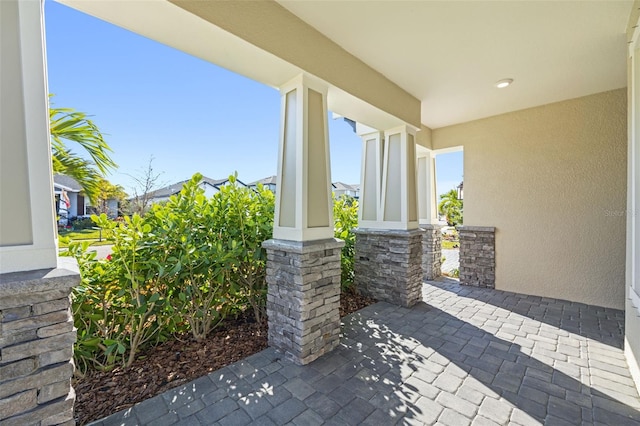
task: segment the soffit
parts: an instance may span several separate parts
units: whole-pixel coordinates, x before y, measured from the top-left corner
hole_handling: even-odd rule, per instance
[[[509,2],[473,1],[407,1],[278,1],[281,5],[421,101],[421,117],[423,124],[435,128],[618,88],[626,86],[626,28],[633,1],[513,1]],[[493,83],[504,78],[514,78],[513,85],[505,89],[496,89]]]

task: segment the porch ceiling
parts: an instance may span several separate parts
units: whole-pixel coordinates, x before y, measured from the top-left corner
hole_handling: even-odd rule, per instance
[[[244,2],[206,2],[191,0],[113,1],[57,0],[73,7],[277,88],[303,70],[329,82],[329,109],[380,130],[405,122],[420,128],[420,123],[435,128],[618,88],[626,86],[626,28],[633,0],[571,1],[294,1],[288,0]],[[514,84],[507,89],[497,90],[493,83],[504,78],[514,78]]]
[[[413,1],[301,1],[277,0],[281,5],[420,100],[422,124],[434,128],[609,90],[626,86],[626,29],[633,1],[613,1]],[[499,90],[493,84],[504,77],[516,80],[510,88]]]

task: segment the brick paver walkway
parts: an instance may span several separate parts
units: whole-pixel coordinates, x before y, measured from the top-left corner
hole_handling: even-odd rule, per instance
[[[291,424],[303,425],[330,424],[360,424],[383,425],[399,424],[486,425],[579,425],[583,424],[640,425],[640,399],[631,379],[622,349],[624,320],[622,311],[551,299],[431,282],[424,285],[424,302],[410,309],[379,303],[344,318],[342,345],[332,353],[306,366],[298,366],[284,359],[277,350],[268,349],[230,366],[100,421],[99,425],[168,424],[196,425]]]

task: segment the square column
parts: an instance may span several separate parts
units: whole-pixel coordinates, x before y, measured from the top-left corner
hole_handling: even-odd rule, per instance
[[[14,273],[0,274],[0,425],[20,425],[33,424],[52,425],[56,424],[74,425],[73,408],[75,397],[71,384],[74,368],[73,359],[73,344],[77,339],[70,308],[70,289],[79,283],[80,277],[75,260],[71,258],[61,258],[58,268]]]
[[[403,230],[357,229],[355,249],[356,253],[356,259],[354,267],[354,282],[359,292],[368,297],[406,307],[411,307],[422,299],[422,251],[423,229]]]
[[[0,4],[0,28],[2,43],[1,55],[0,88],[0,190],[2,197],[0,204],[0,273],[52,268],[57,267],[57,254],[51,155],[49,135],[48,93],[46,77],[43,19],[43,6],[41,1],[30,1],[2,0]]]
[[[431,280],[435,279],[441,275],[442,253],[442,241],[441,226],[438,225],[437,206],[436,179],[436,170],[435,155],[432,151],[422,147],[417,147],[417,161],[419,224],[420,227],[425,230],[423,238],[423,272],[425,280]]]
[[[334,233],[333,224],[326,94],[327,88],[319,82],[305,75],[300,75],[281,87],[281,119],[275,214],[273,235],[274,239],[302,241],[333,238]]]
[[[0,4],[0,38],[2,42],[0,65],[0,190],[2,197],[0,204],[0,424],[5,425],[74,425],[73,408],[75,395],[71,386],[73,346],[76,336],[71,315],[69,295],[72,287],[78,284],[80,277],[75,260],[70,258],[58,260],[57,253],[48,106],[48,93],[46,75],[42,1],[2,0]]]
[[[440,225],[423,224],[419,227],[424,230],[422,245],[423,252],[422,256],[423,276],[424,280],[434,280],[442,275],[442,234]]]
[[[267,279],[268,287],[267,310],[269,326],[269,344],[283,351],[287,357],[300,364],[306,364],[335,348],[339,344],[340,323],[339,312],[342,241],[334,239],[333,211],[331,188],[326,97],[326,87],[320,82],[306,75],[300,75],[280,88],[282,106],[276,200],[273,239],[262,243],[267,252]]]
[[[468,226],[458,226],[460,242],[460,252],[459,256],[460,262],[460,284],[485,288],[495,288],[495,227],[475,226]]]
[[[268,240],[263,245],[267,251],[267,281],[268,285],[267,310],[269,325],[268,337],[270,345],[283,351],[288,358],[299,364],[306,364],[331,351],[339,345],[340,323],[339,306],[340,308],[341,250],[345,242],[335,239],[303,242],[280,240]]]
[[[433,152],[422,147],[417,147],[417,175],[419,222],[420,226],[427,224],[438,224],[437,205],[436,180],[436,167],[435,156]]]
[[[363,294],[374,298],[403,306],[412,306],[421,299],[422,268],[422,246],[423,230],[418,228],[418,212],[416,178],[416,155],[415,130],[406,125],[383,132],[371,131],[361,133],[363,146],[359,227],[356,231],[355,284],[358,290]]]

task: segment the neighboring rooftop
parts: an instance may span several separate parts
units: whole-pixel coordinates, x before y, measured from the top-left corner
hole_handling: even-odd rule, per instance
[[[191,179],[187,179],[156,190],[149,193],[150,199],[167,198],[180,192],[184,185]],[[209,186],[216,189],[219,189],[219,187],[229,182],[229,178],[219,179],[214,179],[204,176],[203,175],[201,183],[202,186]],[[238,183],[244,186],[248,186],[241,181],[237,180]]]
[[[277,175],[273,175],[250,183],[249,182],[248,186],[253,187],[257,186],[258,184],[267,185],[276,185],[277,183]]]
[[[60,174],[54,174],[53,179],[55,185],[63,186],[65,190],[68,190],[74,192],[80,192],[82,189],[81,185],[74,179],[68,176]]]

